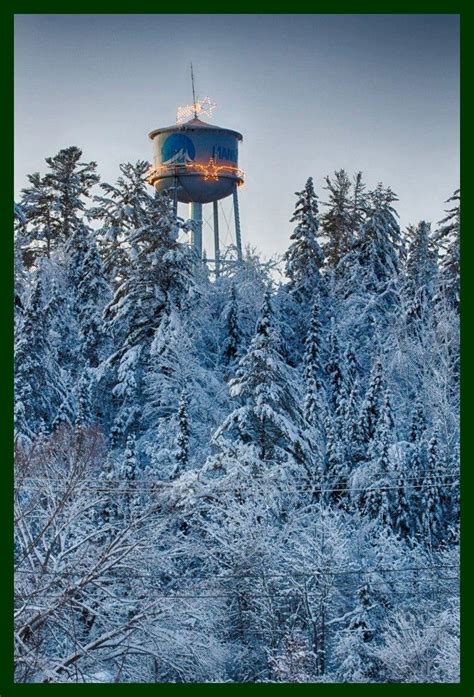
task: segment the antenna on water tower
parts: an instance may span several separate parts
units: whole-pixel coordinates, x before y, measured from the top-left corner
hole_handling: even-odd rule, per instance
[[[197,103],[195,91],[195,86],[193,68],[192,61],[190,64],[191,76],[192,88],[193,100],[194,114],[194,118],[197,119]]]
[[[238,144],[243,138],[239,132],[207,123],[202,120],[202,116],[212,116],[212,111],[215,105],[208,97],[200,100],[196,98],[194,74],[192,63],[190,65],[193,104],[178,108],[176,125],[154,130],[149,135],[154,145],[154,163],[148,174],[147,181],[159,192],[173,190],[176,211],[178,202],[190,204],[190,217],[193,223],[190,242],[202,260],[202,233],[203,223],[202,208],[204,203],[213,203],[215,257],[213,261],[215,273],[219,275],[223,263],[236,263],[221,260],[218,212],[218,201],[231,195],[233,199],[235,234],[235,244],[238,262],[242,262],[242,248],[238,197],[237,191],[244,181],[244,174],[238,167]]]

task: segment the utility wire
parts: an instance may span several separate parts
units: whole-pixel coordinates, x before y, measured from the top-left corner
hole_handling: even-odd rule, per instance
[[[402,568],[380,568],[364,569],[364,568],[345,570],[317,568],[311,571],[286,573],[266,573],[211,575],[202,576],[198,574],[188,577],[184,580],[225,580],[252,578],[262,579],[277,578],[311,577],[317,575],[327,575],[344,576],[358,574],[374,574],[397,573],[446,570],[459,569],[459,565],[439,565],[435,566],[426,566]],[[37,571],[31,571],[27,569],[17,569],[15,573],[61,576],[69,578],[75,576],[81,577],[92,572],[88,569],[83,572],[69,571],[52,571],[38,569]],[[153,578],[161,573],[170,578],[183,580],[183,575],[174,575],[170,574],[165,571],[142,574],[137,574],[133,571],[133,578]],[[108,573],[127,573],[127,570],[111,569]]]
[[[322,489],[318,485],[304,487],[279,489],[279,493],[329,493],[358,492],[383,491],[400,490],[402,486],[356,487],[343,487]],[[88,491],[98,493],[108,493],[118,495],[124,495],[142,493],[156,493],[160,490],[152,485],[145,487],[141,485],[136,487],[121,487],[118,489],[108,487],[92,486],[88,488]],[[226,491],[241,491],[245,489],[245,484],[229,487],[215,488],[214,490],[203,493],[189,493],[189,498],[206,498],[216,496]],[[440,484],[431,482],[416,485],[404,485],[403,489],[420,490],[435,487],[439,489],[453,488],[459,486],[458,482]],[[22,487],[22,490],[29,490],[33,491],[44,490],[40,485],[29,485]],[[250,493],[256,493],[252,488]],[[249,493],[249,489],[242,493]]]
[[[292,589],[287,592],[283,591],[271,593],[257,593],[250,591],[242,590],[238,590],[231,593],[191,593],[187,594],[175,593],[165,593],[153,594],[153,599],[221,599],[234,598],[239,596],[243,597],[265,599],[298,597],[302,596],[307,597],[320,597],[321,593],[317,591],[308,591],[306,590],[296,591]],[[63,593],[51,594],[41,594],[41,598],[58,599],[64,598],[65,596],[69,599],[70,593],[83,592],[83,588],[76,588],[72,587],[64,589]],[[148,591],[155,589],[147,587],[143,592],[143,596],[141,597],[127,595],[120,599],[126,602],[136,602],[148,599]],[[401,585],[412,590],[414,595],[420,595],[420,590],[415,589],[412,583],[406,583],[400,582]],[[370,585],[369,590],[391,591],[392,593],[392,589],[382,586]],[[439,584],[438,580],[434,580],[424,579],[423,584],[428,586],[436,584]],[[459,577],[447,577],[444,581],[458,581]],[[17,594],[17,598],[21,600],[24,599],[22,595]]]

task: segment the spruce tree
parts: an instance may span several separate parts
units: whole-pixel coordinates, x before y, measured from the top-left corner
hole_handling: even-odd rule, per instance
[[[104,311],[104,318],[118,345],[119,354],[131,347],[150,341],[166,308],[173,306],[180,307],[190,283],[190,261],[187,252],[177,243],[178,225],[173,213],[171,200],[164,196],[158,196],[148,200],[147,222],[130,234],[130,264],[128,272]]]
[[[99,182],[99,177],[96,173],[97,166],[95,162],[82,162],[82,152],[78,147],[72,146],[61,150],[53,157],[45,158],[49,169],[43,180],[52,193],[54,205],[55,215],[52,226],[54,233],[58,240],[63,242],[67,241],[78,228],[83,225],[83,218],[86,208],[85,201],[90,195],[90,189]]]
[[[110,289],[103,272],[102,263],[94,240],[89,237],[89,244],[82,261],[77,288],[76,304],[81,346],[81,352],[82,358],[89,367],[97,367],[104,356],[105,342],[102,314],[105,307],[110,298]]]
[[[304,190],[296,193],[298,199],[293,216],[290,222],[296,222],[297,224],[290,238],[292,242],[285,255],[286,271],[290,284],[290,291],[300,303],[311,302],[313,294],[320,287],[320,271],[324,262],[324,256],[319,241],[319,213],[317,196],[314,190],[313,181],[311,177],[307,180]]]
[[[354,253],[359,267],[360,281],[366,292],[380,294],[388,290],[392,281],[396,281],[400,268],[400,258],[403,248],[402,240],[396,212],[391,204],[398,200],[390,188],[385,188],[380,184],[368,195],[368,217],[361,229],[359,237],[353,247],[352,253]]]
[[[419,294],[424,302],[430,301],[434,294],[437,277],[437,250],[432,237],[430,228],[430,224],[425,221],[421,221],[416,227],[410,226],[407,230],[407,257],[406,268],[407,280],[412,294],[415,295]]]
[[[23,247],[23,254],[29,268],[39,256],[51,257],[52,251],[56,249],[60,241],[54,203],[55,203],[53,190],[44,177],[41,177],[40,173],[36,172],[27,176],[30,186],[22,189],[21,208],[25,217],[24,230],[24,239],[26,243]]]
[[[217,440],[221,434],[226,434],[226,438],[256,445],[261,460],[279,463],[287,462],[289,458],[298,463],[310,471],[310,450],[303,429],[304,422],[302,412],[298,403],[298,391],[291,370],[285,364],[279,352],[279,338],[274,325],[274,317],[269,291],[267,291],[255,333],[246,355],[242,357],[238,364],[236,377],[230,381],[230,396],[239,400],[240,405],[232,411],[213,437]]]
[[[440,250],[439,254],[442,286],[447,297],[454,307],[458,310],[460,301],[459,288],[460,262],[460,191],[458,188],[449,199],[445,203],[452,203],[452,207],[445,211],[447,215],[439,222],[440,227],[435,233],[434,238],[438,245]]]
[[[23,435],[31,438],[39,432],[40,424],[43,423],[50,427],[64,402],[66,395],[66,389],[62,381],[60,368],[51,349],[45,329],[46,321],[46,312],[41,275],[38,271],[30,299],[25,309],[21,328],[16,337],[15,344],[15,393],[16,415],[20,420],[17,426],[28,429]]]
[[[95,206],[90,210],[90,217],[101,222],[101,227],[98,231],[98,243],[103,261],[105,273],[110,283],[115,287],[123,280],[130,262],[127,251],[130,236],[138,229],[149,222],[150,195],[147,190],[146,177],[149,166],[146,161],[138,161],[134,164],[126,163],[120,165],[121,175],[113,185],[105,182],[100,185],[105,195],[94,197]]]
[[[319,298],[316,297],[312,307],[310,325],[305,341],[305,351],[303,359],[304,370],[303,375],[305,387],[304,415],[307,422],[313,427],[317,426],[322,416],[321,411],[322,404],[321,396],[322,382],[321,375],[322,371],[320,361],[321,327],[319,319]]]
[[[439,449],[439,432],[435,429],[428,443],[427,452],[427,465],[425,473],[421,480],[422,489],[420,498],[421,510],[421,528],[430,546],[436,546],[438,542],[443,542],[446,538],[446,531],[445,526],[448,516],[448,511],[444,510],[442,495],[443,476],[440,472],[441,459]]]
[[[322,231],[327,240],[324,246],[324,250],[327,263],[330,267],[336,268],[341,260],[351,249],[357,238],[358,232],[364,216],[366,205],[365,186],[362,181],[362,175],[359,171],[352,184],[345,170],[342,169],[334,173],[334,178],[326,177],[326,189],[329,193],[329,199],[326,205],[329,209],[321,216],[321,223]]]
[[[370,443],[368,452],[370,477],[365,495],[364,511],[372,518],[376,518],[382,527],[387,527],[391,524],[392,512],[391,500],[392,494],[391,487],[392,467],[390,453],[390,448],[394,438],[394,423],[392,414],[391,399],[389,391],[385,390],[379,416],[373,437]]]
[[[158,196],[148,200],[148,222],[133,232],[129,239],[131,246],[129,268],[113,297],[104,310],[105,327],[111,334],[114,350],[109,360],[115,384],[113,388],[115,419],[113,430],[115,442],[130,430],[135,431],[142,426],[138,423],[144,398],[143,389],[144,370],[148,367],[150,347],[163,318],[174,308],[180,311],[189,289],[192,285],[191,258],[188,251],[177,243],[178,225],[172,207],[172,201],[165,196]]]
[[[233,282],[230,287],[230,296],[229,301],[226,305],[223,314],[224,329],[225,333],[222,348],[222,354],[225,365],[229,366],[233,365],[237,358],[239,353],[240,345],[242,339],[238,321],[238,308],[235,283]]]
[[[175,476],[185,470],[187,467],[189,459],[189,440],[190,434],[189,430],[188,407],[189,398],[186,390],[183,389],[178,406],[178,430],[176,438],[176,463]]]
[[[383,369],[381,360],[378,355],[374,361],[370,375],[368,388],[361,407],[359,422],[356,435],[356,451],[355,455],[357,460],[364,459],[367,453],[368,448],[375,435],[376,426],[380,416],[383,393],[384,382],[383,377]]]
[[[337,678],[339,682],[364,683],[376,680],[378,673],[378,662],[370,650],[376,634],[374,623],[370,616],[376,605],[371,597],[372,591],[367,583],[358,588],[355,610],[351,615],[347,630],[343,630],[336,646],[336,654],[338,659],[337,672]]]

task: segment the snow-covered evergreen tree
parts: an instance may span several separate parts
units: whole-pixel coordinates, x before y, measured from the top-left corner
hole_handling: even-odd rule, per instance
[[[409,227],[407,231],[407,253],[406,270],[407,278],[413,293],[419,293],[427,300],[433,297],[437,281],[437,251],[431,233],[430,224],[425,221],[421,221],[416,227]]]
[[[382,527],[387,527],[391,524],[392,516],[392,492],[391,482],[393,478],[393,469],[391,459],[391,446],[393,442],[394,423],[392,413],[390,393],[387,389],[384,395],[379,417],[376,426],[373,437],[370,443],[368,452],[367,483],[367,489],[363,494],[364,510],[370,517],[375,518]],[[360,477],[356,481],[361,482]]]
[[[353,248],[355,252],[360,269],[361,279],[366,292],[382,293],[387,291],[390,285],[397,277],[400,267],[399,256],[403,246],[400,230],[397,220],[397,213],[391,204],[398,200],[392,190],[380,184],[368,196],[368,217],[361,229],[359,237]]]
[[[146,186],[146,175],[150,165],[144,161],[139,161],[134,164],[126,163],[120,165],[121,175],[114,185],[104,182],[100,185],[106,196],[95,196],[94,201],[97,205],[90,210],[90,217],[101,222],[102,227],[98,230],[98,242],[103,260],[105,272],[109,281],[115,286],[123,279],[129,264],[129,257],[127,251],[129,244],[129,237],[133,232],[149,222],[150,195]]]
[[[59,242],[54,223],[54,199],[53,192],[45,177],[41,177],[39,172],[27,176],[31,186],[22,190],[21,208],[25,219],[24,230],[24,238],[26,242],[23,246],[23,253],[28,262],[29,267],[38,256],[44,255],[50,258],[52,250],[56,248]]]
[[[222,355],[226,365],[233,365],[238,357],[240,346],[242,339],[238,321],[238,308],[235,283],[232,283],[230,287],[230,296],[229,301],[224,309],[223,318],[225,329],[225,333],[222,348]]]
[[[321,325],[319,319],[320,308],[319,307],[319,298],[316,297],[312,307],[310,324],[305,341],[304,366],[304,371],[303,373],[305,388],[304,415],[307,422],[313,427],[320,425],[324,416],[322,413],[322,399],[321,395],[322,385],[322,372],[320,356],[321,332]]]
[[[97,367],[104,357],[105,344],[106,340],[104,333],[102,315],[105,307],[110,299],[110,289],[103,272],[102,264],[94,239],[89,239],[88,247],[84,255],[80,269],[75,304],[77,311],[82,359],[91,367]]]
[[[357,589],[357,605],[351,615],[347,628],[342,630],[336,648],[336,652],[340,663],[337,671],[338,681],[343,682],[367,683],[375,680],[378,672],[378,662],[374,657],[371,650],[371,646],[374,639],[375,633],[371,616],[371,611],[374,607],[369,584],[365,584]]]
[[[30,299],[24,310],[22,326],[16,337],[15,350],[15,401],[16,415],[19,421],[16,425],[16,436],[32,438],[39,433],[41,424],[52,425],[66,399],[66,389],[61,379],[61,372],[49,343],[47,333],[46,311],[41,273],[37,272]]]
[[[300,303],[311,301],[314,292],[319,289],[320,281],[320,271],[324,261],[324,257],[319,240],[319,214],[318,201],[311,176],[307,181],[303,190],[295,194],[298,198],[291,222],[296,222],[297,224],[291,236],[292,241],[288,250],[285,255],[286,273],[290,281],[290,290]]]
[[[179,473],[180,471],[185,470],[189,459],[189,421],[187,408],[188,396],[185,390],[182,391],[178,407],[178,432],[176,440],[176,469],[175,474]]]
[[[295,380],[279,353],[279,339],[274,323],[273,310],[269,291],[267,291],[255,334],[247,353],[239,362],[236,377],[230,381],[230,395],[239,401],[240,405],[231,412],[214,436],[217,440],[223,433],[228,438],[256,445],[261,460],[279,463],[288,462],[288,457],[310,472],[310,450],[303,429],[303,417],[298,401],[298,388]]]
[[[96,173],[97,166],[95,162],[82,162],[82,152],[78,147],[72,146],[61,150],[53,157],[45,158],[49,169],[44,178],[44,183],[51,191],[56,215],[52,222],[52,226],[55,236],[62,242],[67,241],[76,230],[83,225],[83,218],[86,208],[84,199],[89,197],[92,186],[98,183],[99,177]]]
[[[326,177],[326,189],[329,193],[328,209],[321,217],[321,223],[322,231],[327,240],[324,246],[325,257],[328,265],[334,268],[338,266],[339,262],[352,248],[357,238],[358,232],[363,221],[366,208],[365,186],[362,180],[362,173],[358,172],[352,183],[344,169],[335,172],[333,179]]]
[[[380,414],[383,395],[383,368],[381,360],[378,355],[373,364],[369,379],[368,386],[361,408],[359,422],[356,434],[356,442],[355,451],[357,460],[362,459],[366,456],[368,448],[375,435],[376,427]]]
[[[447,215],[439,223],[440,226],[435,233],[434,238],[440,249],[440,268],[442,286],[453,307],[458,308],[460,300],[459,291],[460,257],[460,191],[458,188],[446,202],[452,204],[452,207],[446,210]]]

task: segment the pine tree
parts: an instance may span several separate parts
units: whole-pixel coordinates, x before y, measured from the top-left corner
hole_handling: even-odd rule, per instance
[[[74,146],[60,150],[56,156],[45,159],[50,169],[44,178],[44,182],[52,193],[56,215],[51,226],[58,241],[67,241],[76,230],[83,225],[83,216],[85,209],[84,199],[90,197],[90,189],[99,182],[99,177],[96,173],[97,166],[95,162],[86,163],[81,161],[82,151]]]
[[[307,180],[305,187],[301,192],[297,192],[298,199],[293,216],[290,222],[296,222],[297,226],[291,236],[292,243],[285,255],[286,267],[286,273],[290,281],[290,290],[301,303],[311,301],[314,292],[320,288],[320,270],[324,262],[324,255],[318,240],[319,232],[319,212],[317,198],[314,189],[312,177]]]
[[[440,227],[435,233],[434,238],[440,249],[440,260],[441,280],[444,291],[454,308],[458,309],[460,300],[459,289],[460,259],[460,191],[458,188],[449,199],[445,203],[453,203],[453,207],[446,210],[447,215],[439,223]]]
[[[448,511],[444,510],[441,493],[442,481],[442,477],[439,472],[441,463],[441,459],[439,449],[439,432],[435,429],[428,443],[427,454],[427,466],[421,481],[422,488],[420,497],[421,517],[421,528],[430,546],[436,545],[439,542],[443,542],[446,538],[445,523],[448,517]]]
[[[19,420],[16,428],[26,428],[27,432],[23,434],[31,439],[37,434],[41,423],[51,426],[54,419],[66,397],[66,390],[62,382],[60,369],[51,350],[45,330],[46,314],[41,274],[37,273],[30,300],[25,309],[21,328],[16,337],[15,350],[15,395],[16,415]],[[23,435],[18,431],[17,436]]]
[[[407,305],[406,320],[408,328],[416,335],[420,335],[427,321],[431,319],[433,312],[433,302],[436,292],[438,272],[437,265],[437,251],[430,234],[430,225],[422,220],[417,227],[410,226],[407,231],[408,250],[406,268],[406,281],[404,291]]]
[[[101,260],[94,240],[89,239],[88,247],[82,261],[77,288],[76,304],[81,344],[81,356],[88,366],[97,368],[103,356],[105,340],[102,317],[103,310],[110,299],[110,288],[104,276]]]
[[[361,368],[350,343],[347,347],[343,357],[344,371],[343,387],[342,392],[344,396],[344,419],[341,429],[341,438],[345,445],[345,453],[349,470],[352,471],[356,463],[357,441],[357,436],[359,429],[360,401],[360,382]]]
[[[326,365],[326,373],[328,376],[329,386],[329,400],[334,412],[338,409],[342,393],[343,377],[340,364],[341,355],[334,318],[331,318],[331,326],[329,338],[329,354],[328,361]]]
[[[407,278],[413,294],[421,293],[423,299],[428,300],[432,298],[435,290],[437,271],[437,250],[431,235],[430,224],[425,221],[421,221],[416,227],[409,226],[406,233],[407,241],[407,255],[406,270]]]
[[[190,261],[186,251],[177,243],[178,225],[173,213],[171,201],[165,197],[149,198],[147,222],[130,234],[130,268],[104,312],[105,321],[118,342],[119,352],[148,341],[150,341],[164,311],[173,304],[179,308],[190,285]]]
[[[290,458],[310,470],[310,452],[306,438],[303,432],[303,417],[298,404],[298,392],[290,370],[285,364],[278,350],[279,340],[274,324],[273,310],[269,291],[267,291],[255,334],[247,353],[239,362],[236,377],[230,381],[230,395],[241,402],[241,406],[234,409],[214,435],[215,440],[222,434],[244,443],[253,443],[258,449],[261,460],[279,463],[286,462]]]
[[[365,186],[362,181],[362,175],[359,171],[352,183],[344,169],[334,172],[334,178],[326,177],[326,188],[329,192],[328,210],[321,218],[322,230],[327,239],[324,249],[327,264],[331,267],[336,268],[343,257],[350,251],[356,240],[359,228],[362,223],[366,207]]]
[[[368,448],[375,435],[376,425],[379,419],[383,392],[383,369],[380,357],[377,356],[373,364],[369,380],[368,388],[363,402],[361,407],[359,423],[356,436],[356,459],[359,460],[364,458],[367,453]]]
[[[391,523],[391,508],[390,477],[392,473],[392,467],[390,453],[390,447],[393,441],[394,422],[392,414],[391,399],[389,391],[385,390],[380,412],[373,438],[370,443],[368,454],[370,465],[369,471],[373,473],[364,496],[365,500],[364,509],[369,516],[378,519],[381,526],[388,527]]]
[[[135,437],[131,434],[127,439],[126,445],[123,456],[124,460],[121,474],[124,481],[127,483],[135,482],[137,478],[137,469],[136,446]]]
[[[342,367],[344,360],[340,350],[334,318],[332,318],[329,339],[329,353],[326,371],[328,378],[328,408],[329,412],[326,424],[326,463],[325,470],[329,488],[333,489],[332,499],[336,501],[344,499],[342,490],[346,488],[350,472],[348,452],[349,443],[347,439],[348,416],[350,393]]]
[[[331,490],[331,499],[336,502],[343,502],[345,507],[347,504],[344,495],[348,480],[349,472],[344,443],[341,439],[339,434],[340,428],[337,418],[333,416],[326,419],[326,454],[324,472],[325,481],[323,485],[326,489]],[[324,499],[328,500],[327,495]]]
[[[412,538],[414,533],[413,526],[413,521],[409,495],[407,494],[406,482],[409,481],[406,469],[401,458],[397,458],[395,462],[394,473],[395,477],[394,490],[390,497],[392,512],[391,514],[394,533],[402,539]]]
[[[320,393],[322,388],[320,356],[321,330],[321,325],[319,319],[319,298],[316,297],[313,304],[309,329],[305,341],[305,351],[303,359],[304,369],[303,375],[305,387],[304,415],[306,420],[312,427],[316,427],[321,417],[321,400]]]
[[[421,397],[419,395],[415,400],[411,420],[408,439],[411,445],[410,470],[410,474],[415,484],[420,485],[423,474],[426,467],[426,442],[425,435],[427,427],[426,421],[425,410]]]
[[[22,190],[21,207],[25,218],[24,231],[25,244],[23,254],[27,267],[31,266],[39,256],[51,257],[51,253],[58,245],[57,224],[54,205],[54,193],[46,179],[37,172],[27,176],[31,186]]]
[[[49,292],[49,299],[45,308],[45,323],[44,328],[54,357],[67,382],[73,382],[79,368],[77,351],[78,343],[78,331],[76,318],[73,307],[73,303],[66,280],[60,270],[56,268],[51,280]]]
[[[117,367],[115,384],[112,390],[113,403],[115,407],[115,418],[110,431],[112,445],[120,445],[128,434],[136,433],[139,429],[142,410],[141,388],[142,376],[141,359],[141,347],[135,347],[129,349],[123,354]]]
[[[366,186],[362,178],[362,172],[358,172],[353,179],[352,210],[352,229],[358,232],[365,219],[368,209],[368,203],[366,190]]]
[[[232,366],[238,357],[240,346],[242,339],[238,321],[238,309],[235,282],[230,285],[230,296],[229,301],[226,306],[223,313],[223,319],[225,327],[225,336],[222,347],[222,354],[224,361],[227,366]]]
[[[380,184],[368,195],[368,217],[361,229],[359,237],[353,247],[352,252],[355,256],[359,267],[360,281],[365,291],[380,294],[388,289],[391,281],[396,281],[400,267],[400,256],[404,250],[399,226],[396,219],[397,214],[391,203],[398,200],[390,188],[385,188]]]
[[[134,434],[128,436],[123,454],[123,462],[119,472],[121,481],[119,489],[123,500],[122,505],[122,514],[125,522],[129,523],[134,514],[137,510],[139,506],[139,494],[132,491],[136,488],[137,473],[137,463],[136,442]]]
[[[105,273],[110,282],[115,286],[123,280],[130,261],[127,252],[127,246],[129,238],[134,231],[149,223],[150,196],[147,189],[146,177],[149,166],[146,161],[139,161],[134,164],[130,163],[120,164],[122,174],[114,185],[105,182],[100,185],[106,196],[94,196],[96,205],[90,212],[90,216],[95,219],[101,221],[102,225],[98,232],[99,247],[102,255]]]
[[[29,282],[29,276],[26,269],[25,252],[27,247],[26,226],[26,219],[21,207],[15,203],[14,214],[14,299],[15,327],[17,327],[21,319],[26,301],[26,295]]]
[[[368,584],[364,584],[357,590],[357,601],[355,609],[351,616],[346,632],[343,629],[335,650],[338,659],[337,678],[340,682],[362,683],[376,681],[379,670],[378,661],[374,657],[371,650],[371,646],[376,634],[370,612],[374,609],[375,605],[371,598],[371,589]]]
[[[90,378],[88,374],[84,373],[80,379],[76,389],[76,403],[77,405],[76,410],[75,427],[77,431],[87,428],[91,422],[91,414],[92,410],[91,403],[91,391]]]
[[[64,428],[71,428],[72,410],[68,397],[66,397],[61,404],[53,420],[52,425],[52,430],[57,431]]]
[[[176,439],[176,465],[175,476],[185,470],[188,464],[189,458],[189,439],[190,433],[189,429],[188,410],[187,410],[189,398],[185,390],[183,390],[180,399],[178,407],[178,431]]]
[[[144,369],[148,366],[150,346],[163,318],[175,307],[179,311],[192,284],[191,259],[187,250],[177,243],[178,225],[172,209],[172,201],[162,195],[149,199],[148,222],[131,234],[129,240],[131,245],[129,269],[104,312],[106,328],[112,336],[114,352],[108,361],[115,376],[113,389],[115,418],[113,430],[115,442],[131,429],[136,433],[144,399],[143,389]]]

